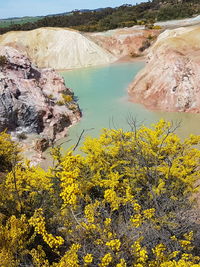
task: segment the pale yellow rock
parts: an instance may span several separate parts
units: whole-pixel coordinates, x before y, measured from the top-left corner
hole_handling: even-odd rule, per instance
[[[150,50],[150,52],[154,52],[160,48],[162,49],[162,46],[165,45],[165,46],[169,45],[174,48],[176,48],[180,50],[184,49],[185,46],[190,46],[192,51],[196,48],[199,49],[200,47],[200,26],[192,26],[190,27],[183,27],[171,30],[167,30],[158,36],[157,40]]]
[[[26,50],[29,57],[37,66],[41,68],[45,68],[49,67],[57,69],[65,69],[85,67],[105,64],[113,62],[118,59],[87,38],[77,31],[73,31],[69,29],[57,28],[39,28],[39,29],[28,31],[9,32],[5,34],[0,36],[0,44],[3,45],[19,46]]]

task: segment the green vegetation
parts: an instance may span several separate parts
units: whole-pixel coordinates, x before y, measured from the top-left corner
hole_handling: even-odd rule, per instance
[[[74,154],[71,149],[62,155],[60,147],[54,147],[51,152],[54,159],[54,166],[47,171],[20,160],[18,148],[4,132],[0,136],[0,151],[1,157],[0,174],[0,266],[7,267],[33,266],[38,267],[76,267],[80,266],[99,267],[113,266],[120,267],[132,266],[141,267],[179,267],[200,266],[200,255],[199,244],[200,240],[199,213],[195,203],[195,196],[199,189],[196,185],[200,175],[200,152],[197,148],[200,143],[200,136],[192,135],[183,141],[174,133],[175,129],[169,123],[162,120],[151,128],[142,127],[137,129],[134,122],[130,120],[131,132],[104,129],[100,138],[87,138],[83,147],[84,156]]]
[[[51,16],[47,16],[34,22],[30,21],[21,25],[20,23],[12,25],[8,27],[1,26],[0,33],[4,33],[8,31],[15,30],[30,30],[42,27],[68,27],[82,31],[102,31],[116,28],[121,27],[130,27],[137,24],[146,25],[152,27],[153,23],[158,20],[160,21],[164,20],[179,19],[189,17],[196,15],[200,13],[200,5],[199,0],[164,0],[153,0],[147,2],[132,6],[133,5],[125,5],[115,8],[105,8],[100,10],[94,11],[74,11],[69,14]]]
[[[15,143],[12,141],[10,136],[4,132],[3,131],[0,135],[0,173],[6,171],[11,171],[14,164],[15,165],[21,158],[19,155],[20,150],[16,143]]]
[[[57,101],[56,104],[60,106],[72,104],[71,102],[73,102],[73,100],[74,100],[72,95],[70,95],[62,94],[62,100]]]
[[[7,63],[7,59],[6,56],[0,56],[0,67],[2,67]]]
[[[48,94],[50,95],[46,95],[49,100],[53,100],[54,99],[53,94]]]
[[[0,28],[12,27],[12,26],[16,24],[19,24],[32,23],[37,21],[42,18],[40,17],[21,17],[23,18],[18,18],[4,19],[0,19]]]
[[[142,45],[139,49],[140,52],[142,52],[148,48],[150,47],[151,43],[149,39],[148,39],[144,41],[143,41]]]
[[[62,95],[63,100],[66,104],[73,101],[73,96],[71,95],[62,94]]]
[[[23,132],[18,134],[17,133],[17,137],[19,140],[23,140],[27,139],[27,135]]]

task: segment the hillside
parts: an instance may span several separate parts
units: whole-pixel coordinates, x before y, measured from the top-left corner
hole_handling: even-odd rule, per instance
[[[113,55],[106,51],[96,44],[78,32],[67,29],[51,28],[43,28],[27,32],[28,31],[10,32],[0,36],[0,44],[5,45],[5,44],[16,47],[20,47],[21,49],[26,51],[31,59],[37,66],[41,68],[46,67],[51,67],[57,69],[66,69],[99,65],[113,62],[117,59]]]
[[[86,36],[90,38],[99,45],[103,48],[111,53],[115,56],[119,58],[127,57],[132,58],[142,55],[144,50],[151,45],[160,33],[160,30],[148,29],[143,28],[145,27],[137,26],[133,26],[135,27],[125,28],[115,29],[102,32],[89,33],[85,33],[85,37]]]

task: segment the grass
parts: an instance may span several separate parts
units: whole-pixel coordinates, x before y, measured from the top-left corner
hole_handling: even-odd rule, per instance
[[[10,25],[17,24],[24,24],[28,22],[35,22],[40,19],[42,18],[40,17],[21,17],[23,18],[18,18],[4,19],[0,19],[0,27],[4,28],[5,27],[9,27]]]

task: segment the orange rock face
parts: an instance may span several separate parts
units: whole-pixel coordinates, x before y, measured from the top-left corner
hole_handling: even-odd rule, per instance
[[[142,51],[140,51],[140,49],[144,44],[145,41],[149,39],[150,41],[155,38],[156,38],[160,31],[156,30],[148,30],[143,28],[145,27],[141,27],[135,26],[137,27],[119,29],[107,31],[106,32],[94,33],[90,33],[86,35],[90,38],[103,48],[105,49],[114,55],[119,58],[129,55],[129,56],[133,56],[140,55]]]
[[[164,32],[159,37],[157,41],[152,48],[150,48],[148,55],[148,62],[143,70],[138,74],[133,82],[129,87],[129,93],[131,101],[143,104],[150,109],[169,111],[189,112],[198,113],[200,112],[200,33],[200,27],[191,27],[186,29],[182,28]]]

